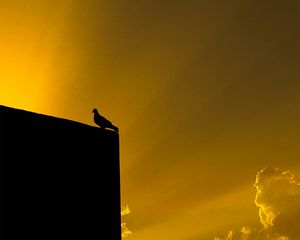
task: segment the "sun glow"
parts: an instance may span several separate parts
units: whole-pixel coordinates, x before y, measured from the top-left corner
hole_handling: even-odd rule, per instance
[[[38,59],[32,55],[27,55],[23,52],[19,52],[18,49],[10,51],[12,49],[6,49],[6,56],[1,58],[0,63],[1,67],[0,72],[1,85],[0,94],[0,100],[2,104],[6,104],[8,105],[26,109],[40,109],[44,108],[47,103],[46,99],[49,99],[48,93],[49,87],[47,77],[49,76],[49,72],[47,70],[47,63],[43,62],[38,62]],[[43,103],[43,106],[40,105]],[[5,51],[1,51],[2,53]]]
[[[39,3],[29,5],[13,2],[4,4],[0,11],[0,21],[1,25],[0,42],[0,81],[1,85],[0,90],[0,104],[40,112],[49,112],[51,108],[51,96],[57,85],[55,82],[55,58],[62,35],[63,25],[61,22],[66,16],[65,6],[61,4],[59,7],[54,4],[48,9]],[[45,12],[53,11],[52,17],[47,17]]]

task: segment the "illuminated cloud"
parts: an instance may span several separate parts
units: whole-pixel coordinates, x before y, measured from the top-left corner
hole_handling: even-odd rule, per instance
[[[237,233],[230,231],[224,238],[215,238],[215,240],[295,240],[300,239],[300,232],[298,226],[300,219],[300,184],[295,179],[294,175],[288,171],[283,171],[269,167],[258,172],[256,176],[255,186],[257,191],[255,199],[255,203],[259,210],[259,217],[262,225],[261,229],[257,230],[250,227],[244,227]]]
[[[121,230],[122,238],[124,238],[132,234],[132,233],[127,227],[125,222],[122,222],[121,225]],[[124,206],[121,206],[121,216],[129,215],[131,212],[128,206],[128,205]]]
[[[257,175],[255,185],[257,192],[255,200],[256,205],[259,207],[259,212],[260,220],[264,227],[265,228],[280,234],[289,236],[293,239],[296,238],[300,238],[300,232],[298,226],[300,222],[300,184],[296,182],[293,174],[288,171],[282,172],[279,169],[269,168],[262,169]]]
[[[229,231],[226,237],[225,238],[221,238],[217,237],[213,240],[232,240],[233,238],[233,231]]]
[[[128,206],[128,205],[124,206],[121,206],[121,214],[122,216],[127,215],[129,215],[131,212]]]
[[[126,223],[121,223],[122,238],[124,238],[132,234],[132,232],[127,228]]]
[[[244,227],[238,232],[229,231],[229,232],[226,237],[220,238],[216,238],[213,240],[268,240],[289,240],[287,239],[282,239],[274,238],[270,238],[266,232],[264,231],[258,231],[247,226],[248,227]]]

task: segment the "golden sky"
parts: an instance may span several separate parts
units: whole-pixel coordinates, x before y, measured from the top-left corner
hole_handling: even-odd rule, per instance
[[[258,171],[268,166],[290,171],[300,178],[300,60],[299,36],[300,9],[298,0],[281,1],[235,0],[225,1],[163,0],[159,1],[71,0],[0,0],[0,104],[70,119],[93,125],[91,110],[95,107],[120,128],[122,204],[130,206],[131,214],[126,216],[127,227],[133,232],[127,239],[138,240],[186,240],[213,239],[217,236],[224,236],[231,230],[238,230],[247,225],[254,226],[261,225],[258,208],[255,204],[256,189],[253,185]]]

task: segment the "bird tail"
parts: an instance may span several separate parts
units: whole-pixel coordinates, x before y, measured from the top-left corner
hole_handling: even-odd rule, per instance
[[[111,127],[114,131],[119,132],[119,128],[113,125]]]

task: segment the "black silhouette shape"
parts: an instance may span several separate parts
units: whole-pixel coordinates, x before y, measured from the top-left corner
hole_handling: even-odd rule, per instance
[[[119,132],[119,131],[118,127],[114,126],[111,121],[107,120],[106,118],[99,114],[98,110],[95,107],[92,112],[93,114],[94,112],[94,122],[99,126],[102,128],[108,128],[113,130],[117,132]]]
[[[119,149],[119,134],[114,131],[99,131],[94,127],[71,120],[0,106],[0,240],[61,240],[65,239],[80,240],[103,240],[121,240]]]

